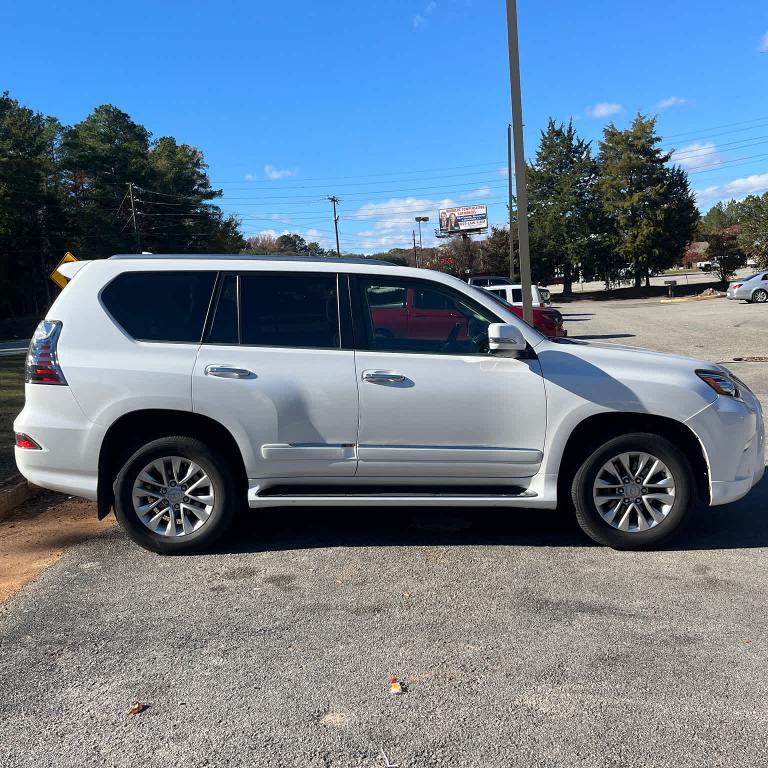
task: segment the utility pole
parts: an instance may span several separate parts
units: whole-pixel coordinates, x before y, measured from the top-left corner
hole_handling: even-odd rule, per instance
[[[532,298],[527,206],[526,171],[524,150],[519,58],[516,0],[506,0],[511,103],[512,117],[512,128],[514,139],[514,160],[517,200],[517,210],[520,270],[523,306],[523,320],[532,325]]]
[[[339,218],[336,211],[336,205],[340,203],[340,201],[336,196],[332,195],[327,197],[328,201],[332,202],[333,208],[333,217],[335,229],[336,242],[337,250],[337,257],[341,257],[340,250],[339,239],[338,224]]]
[[[414,267],[418,267],[418,260],[416,246],[416,236],[415,229],[412,230],[413,239]]]
[[[128,182],[128,190],[131,209],[131,216],[137,243],[137,253],[142,253],[140,234],[137,221],[135,207],[135,203],[133,193],[133,186],[132,182]]]
[[[509,274],[511,283],[516,283],[515,276],[513,239],[512,233],[513,229],[513,191],[512,187],[513,183],[512,166],[512,126],[509,122],[507,130],[508,168],[508,204],[509,226]]]

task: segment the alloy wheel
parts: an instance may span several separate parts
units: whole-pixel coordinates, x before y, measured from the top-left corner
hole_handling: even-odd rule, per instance
[[[178,456],[168,456],[153,460],[139,472],[132,489],[133,508],[139,520],[153,533],[167,537],[181,537],[198,530],[207,522],[213,509],[215,494],[213,484],[206,472],[197,464],[189,459]]]
[[[606,461],[597,473],[593,485],[593,498],[596,509],[604,521],[613,528],[629,533],[649,530],[662,522],[671,510],[675,499],[675,482],[672,473],[663,461],[647,452],[624,452]]]
[[[759,289],[755,291],[752,298],[754,303],[765,303],[768,299],[768,292],[763,289]]]

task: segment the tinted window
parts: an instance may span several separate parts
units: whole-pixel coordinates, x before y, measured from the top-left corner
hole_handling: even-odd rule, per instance
[[[214,316],[206,339],[206,343],[225,344],[238,344],[237,288],[237,277],[233,275],[227,275],[223,278],[216,303]]]
[[[134,339],[148,341],[163,341],[196,343],[200,341],[215,279],[215,272],[129,272],[118,276],[102,291],[101,298],[104,305],[120,326]]]
[[[487,328],[490,322],[498,322],[498,318],[465,295],[448,287],[437,284],[426,284],[422,281],[394,280],[364,277],[357,280],[359,304],[364,335],[357,343],[364,348],[378,351],[435,353],[444,354],[471,354],[487,352]],[[377,297],[385,291],[393,291],[402,290],[413,304],[400,307],[384,307],[377,303]]]
[[[240,275],[240,307],[241,343],[251,345],[295,347],[335,348],[339,346],[338,304],[336,282],[336,275],[319,273],[274,275],[254,273]]]

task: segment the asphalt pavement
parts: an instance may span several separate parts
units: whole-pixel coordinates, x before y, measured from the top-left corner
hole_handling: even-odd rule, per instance
[[[622,553],[590,545],[565,513],[474,510],[281,510],[278,515],[253,511],[215,553],[195,557],[160,557],[136,548],[117,530],[78,546],[0,609],[0,766],[27,766],[386,766],[383,750],[392,765],[409,766],[751,766],[768,765],[768,569],[768,478],[745,499],[730,506],[699,510],[687,531],[668,548],[656,552]],[[568,305],[567,328],[602,340],[678,350],[717,361],[733,351],[766,352],[768,310],[720,301],[697,304],[637,306],[622,302]],[[743,363],[739,374],[766,400],[766,365]],[[409,686],[403,696],[390,696],[387,680],[395,675]],[[149,706],[138,715],[126,714],[136,701]]]

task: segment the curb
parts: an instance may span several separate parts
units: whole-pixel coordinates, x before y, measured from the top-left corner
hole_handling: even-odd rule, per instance
[[[724,298],[724,296],[718,295],[709,295],[705,296],[698,296],[684,297],[661,299],[659,303],[681,303],[693,301],[702,301],[715,299]]]
[[[43,492],[43,489],[30,484],[27,480],[17,475],[0,485],[0,521],[4,521],[20,506],[25,502]]]

